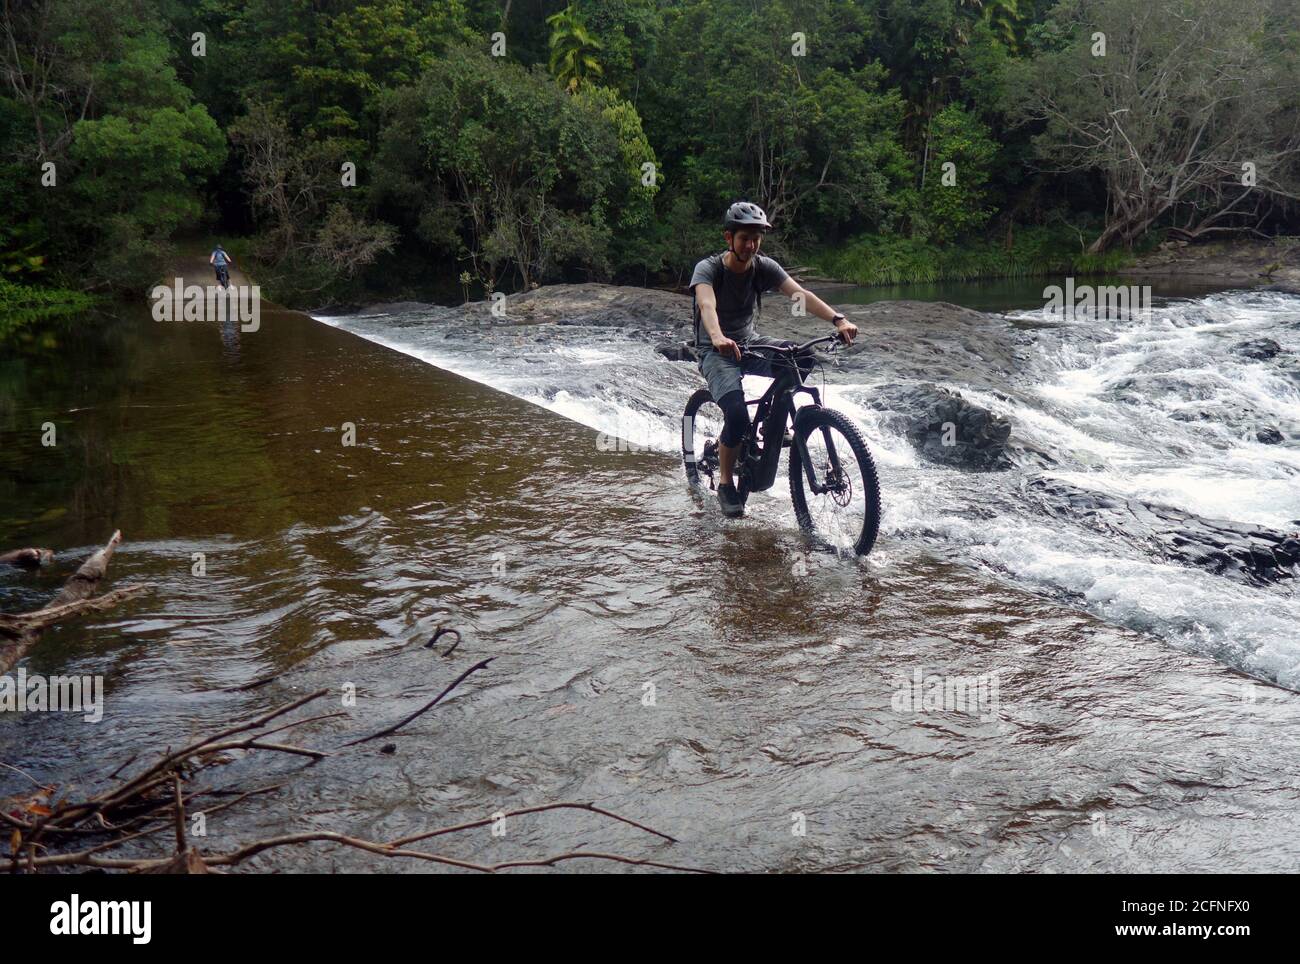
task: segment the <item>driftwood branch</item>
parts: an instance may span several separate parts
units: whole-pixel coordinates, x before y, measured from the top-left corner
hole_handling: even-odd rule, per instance
[[[26,548],[0,553],[0,565],[10,565],[23,568],[38,568],[51,562],[53,557],[52,550],[45,548]]]
[[[150,588],[145,584],[121,588],[97,598],[91,598],[104,577],[113,554],[122,539],[120,531],[115,531],[107,544],[89,557],[67,581],[60,591],[47,605],[36,611],[20,614],[0,614],[0,667],[0,673],[8,672],[38,640],[45,627],[84,612],[107,609]],[[51,553],[42,549],[25,549],[5,554],[4,559],[15,555]]]
[[[559,802],[523,808],[492,817],[438,828],[383,842],[327,831],[291,833],[245,843],[224,853],[202,854],[186,838],[184,818],[187,811],[211,814],[234,806],[253,795],[275,792],[279,785],[240,792],[227,789],[184,791],[201,770],[220,764],[228,751],[281,752],[319,759],[329,752],[268,741],[269,734],[341,715],[332,712],[284,722],[280,718],[330,692],[323,688],[175,750],[166,749],[154,763],[83,802],[48,807],[31,806],[31,800],[52,799],[56,788],[43,786],[31,776],[38,793],[18,801],[0,801],[0,816],[11,831],[9,872],[32,872],[75,867],[143,873],[207,873],[238,865],[262,852],[322,842],[356,849],[387,859],[408,859],[488,873],[520,867],[552,867],[571,860],[593,859],[675,871],[703,872],[707,870],[627,855],[585,850],[566,851],[538,858],[486,863],[410,847],[413,843],[488,826],[501,816],[516,817],[556,810],[580,810],[636,829],[675,844],[673,836],[589,802]],[[140,843],[166,829],[174,830],[174,852],[157,856],[127,856],[120,851],[125,843]],[[374,737],[394,732],[444,698],[455,686],[491,660],[484,660],[460,675],[430,704]],[[199,803],[200,797],[233,794],[233,798],[205,810]]]
[[[511,817],[559,809],[579,809],[605,816],[660,837],[669,842],[675,843],[677,839],[654,829],[588,803],[577,803],[566,802],[541,805],[503,813],[502,817]],[[405,837],[390,842],[389,846],[399,847],[441,835],[482,827],[493,823],[495,818],[480,820],[456,825]]]
[[[150,587],[146,584],[137,584],[113,590],[100,596],[48,606],[31,612],[18,614],[0,614],[0,634],[17,638],[27,632],[39,631],[73,616],[88,612],[107,610],[114,607],[125,599],[133,598]]]
[[[398,730],[435,706],[458,685],[470,675],[480,669],[484,668],[492,662],[495,657],[489,657],[473,665],[450,684],[436,697],[424,706],[392,726],[344,744],[345,747],[356,745],[384,736],[390,735]]]
[[[181,786],[181,779],[179,771],[173,771],[174,806],[175,828],[176,833],[177,853],[183,853],[187,848],[184,824],[184,809]]]
[[[386,843],[328,831],[295,833],[249,842],[227,852],[204,855],[186,838],[185,812],[215,813],[235,806],[250,796],[277,791],[279,785],[253,790],[201,789],[185,792],[203,772],[227,762],[229,752],[276,753],[319,759],[394,733],[437,706],[468,677],[493,662],[491,656],[469,667],[424,706],[384,729],[327,751],[267,739],[272,735],[306,724],[348,714],[324,713],[285,722],[281,718],[329,694],[322,688],[179,748],[162,750],[157,759],[134,775],[118,778],[140,756],[136,753],[106,778],[111,784],[86,800],[56,802],[58,790],[25,773],[36,789],[0,802],[0,824],[7,832],[10,853],[7,869],[12,873],[77,867],[143,873],[220,873],[270,849],[326,842],[359,850],[388,859],[412,859],[487,873],[518,867],[552,867],[569,860],[592,859],[678,871],[709,872],[696,868],[612,853],[579,850],[499,863],[481,863],[445,854],[409,849],[412,843],[483,827],[494,821],[490,818],[430,830]],[[0,615],[0,673],[26,653],[45,627],[81,613],[106,609],[149,588],[144,585],[124,587],[98,597],[93,596],[122,537],[119,531],[83,564],[48,605],[31,613]],[[560,809],[581,810],[675,843],[672,836],[588,802],[560,802],[518,809],[505,816],[519,816]],[[174,852],[157,856],[127,856],[120,849],[128,843],[147,844],[149,838],[169,828],[174,831]],[[454,635],[455,643],[441,655],[451,657],[460,641],[460,632],[440,627],[429,648],[443,635]],[[198,801],[204,796],[234,795],[231,799],[204,811]],[[265,685],[276,677],[268,677],[236,689]]]

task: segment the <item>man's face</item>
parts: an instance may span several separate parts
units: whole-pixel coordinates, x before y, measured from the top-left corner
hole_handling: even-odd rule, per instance
[[[724,232],[724,236],[735,255],[741,263],[747,263],[758,251],[763,237],[762,232],[756,229],[743,228],[734,232]]]

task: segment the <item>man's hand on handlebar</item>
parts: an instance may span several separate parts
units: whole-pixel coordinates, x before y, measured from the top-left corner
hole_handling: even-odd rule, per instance
[[[712,343],[715,349],[725,357],[730,357],[739,362],[741,359],[741,347],[732,339],[728,338],[724,335],[712,338]]]
[[[846,345],[851,345],[858,332],[857,326],[840,315],[836,323],[836,328],[842,341]]]

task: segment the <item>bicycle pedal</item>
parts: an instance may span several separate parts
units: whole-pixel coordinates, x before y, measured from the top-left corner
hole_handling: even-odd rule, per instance
[[[794,437],[792,431],[786,431],[783,437],[782,443],[782,447],[789,447],[793,445]]]

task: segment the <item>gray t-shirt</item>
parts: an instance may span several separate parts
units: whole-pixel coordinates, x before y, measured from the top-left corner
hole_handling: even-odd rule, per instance
[[[754,336],[753,316],[758,292],[778,288],[788,277],[787,272],[774,260],[760,254],[755,256],[751,268],[739,274],[728,269],[722,262],[722,253],[701,260],[695,267],[690,284],[694,296],[695,286],[702,283],[711,284],[714,288],[718,317],[723,334],[739,342]],[[693,307],[696,345],[702,347],[711,346],[711,341],[700,318],[698,306]]]

